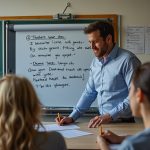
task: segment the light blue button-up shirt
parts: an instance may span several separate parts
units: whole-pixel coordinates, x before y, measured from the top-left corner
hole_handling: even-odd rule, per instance
[[[79,118],[84,112],[88,110],[91,105],[96,99],[97,97],[98,103],[98,107],[100,115],[102,115],[108,113],[110,114],[113,120],[116,120],[121,117],[121,118],[126,117],[124,118],[131,117],[131,112],[129,104],[129,100],[128,96],[129,92],[130,84],[134,70],[140,63],[139,59],[132,53],[128,51],[118,47],[116,44],[113,49],[108,56],[104,62],[104,59],[98,59],[96,56],[93,60],[91,64],[91,68],[88,81],[85,89],[76,106],[75,108],[74,106],[73,112],[68,116],[71,117],[75,120]]]

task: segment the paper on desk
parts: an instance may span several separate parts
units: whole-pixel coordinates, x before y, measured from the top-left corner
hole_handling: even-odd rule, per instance
[[[82,136],[93,134],[94,133],[91,133],[79,130],[65,130],[61,131],[57,131],[61,134],[62,134],[63,137],[68,138],[72,138]]]
[[[60,126],[57,124],[51,124],[47,125],[43,125],[44,127],[45,128],[41,127],[37,130],[42,131],[57,131],[66,130],[79,129],[80,127],[76,125],[70,125]]]

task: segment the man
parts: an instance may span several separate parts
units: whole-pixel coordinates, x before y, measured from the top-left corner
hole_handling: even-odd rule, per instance
[[[125,121],[123,120],[130,121],[134,121],[131,115],[131,111],[130,109],[128,96],[132,75],[136,67],[140,65],[140,62],[136,56],[132,53],[128,51],[118,47],[114,42],[114,30],[112,25],[106,22],[99,21],[91,24],[84,30],[85,34],[87,34],[91,47],[96,57],[92,60],[91,67],[89,78],[85,89],[76,106],[71,114],[67,117],[62,117],[59,121],[57,117],[55,121],[61,125],[64,124],[68,124],[73,122],[77,119],[86,111],[87,111],[93,102],[97,98],[98,102],[98,106],[100,115],[95,117],[90,120],[88,127],[97,127],[103,123],[107,123],[118,120]]]

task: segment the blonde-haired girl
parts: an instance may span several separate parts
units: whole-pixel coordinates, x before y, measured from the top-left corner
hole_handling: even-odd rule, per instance
[[[38,127],[42,125],[39,119],[40,113],[41,112],[40,103],[35,91],[32,85],[28,79],[14,75],[5,75],[0,81],[0,150],[51,150],[49,149],[56,150],[65,150],[66,148],[64,140],[60,134],[56,132],[38,132]]]

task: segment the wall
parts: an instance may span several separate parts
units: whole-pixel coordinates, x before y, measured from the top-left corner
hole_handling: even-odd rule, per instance
[[[67,9],[66,13],[79,14],[116,14],[121,15],[121,42],[122,47],[125,47],[125,28],[129,25],[146,26],[150,26],[149,12],[150,0],[70,0],[71,3],[71,7]],[[58,13],[62,13],[68,1],[66,0],[25,0],[27,1],[19,0],[12,0],[14,1],[6,0],[0,0],[1,5],[0,6],[0,16],[23,16],[44,15],[54,15]],[[150,59],[150,55],[149,55],[139,54],[141,55],[137,55],[140,59],[142,62],[149,61]]]

